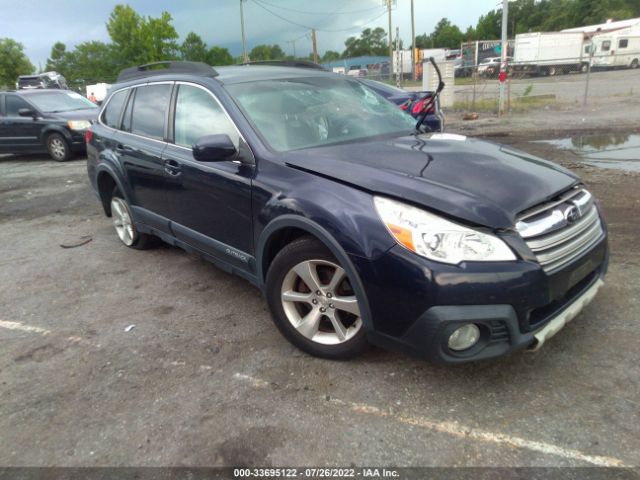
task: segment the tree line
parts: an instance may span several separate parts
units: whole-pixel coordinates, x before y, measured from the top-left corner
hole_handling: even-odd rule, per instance
[[[509,3],[507,31],[510,39],[519,33],[534,32],[557,31],[569,28],[604,23],[609,19],[622,20],[640,16],[640,0],[517,0]],[[492,40],[501,38],[502,8],[491,11],[480,17],[475,27],[470,25],[464,32],[446,18],[440,20],[431,34],[416,35],[416,47],[421,48],[459,48],[463,41]]]
[[[63,74],[71,86],[103,82],[112,83],[122,68],[161,60],[181,60],[200,61],[213,65],[227,65],[242,62],[240,57],[233,57],[226,48],[207,45],[199,35],[191,31],[180,44],[179,36],[172,24],[172,16],[164,11],[158,18],[142,16],[128,5],[116,5],[105,25],[111,42],[90,41],[81,43],[70,50],[61,42],[54,43],[44,70],[54,70]],[[518,33],[533,31],[554,31],[584,25],[602,23],[610,18],[618,20],[640,16],[640,0],[517,0],[509,3],[508,33],[511,38]],[[480,17],[476,25],[468,27],[464,32],[446,18],[441,19],[430,34],[424,33],[416,36],[416,48],[458,48],[463,41],[499,39],[501,34],[502,9],[495,9]],[[367,55],[388,56],[387,32],[382,28],[364,28],[360,35],[347,38],[343,52],[328,50],[319,58],[322,62]],[[18,75],[33,73],[35,68],[26,56],[22,45],[11,38],[0,39],[0,86],[13,86]],[[293,59],[277,44],[256,46],[248,53],[251,61]],[[296,59],[312,60],[311,55]]]

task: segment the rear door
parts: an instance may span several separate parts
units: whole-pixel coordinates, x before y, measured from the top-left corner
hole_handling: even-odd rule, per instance
[[[43,126],[43,122],[37,119],[30,117],[20,117],[19,110],[24,108],[36,111],[35,107],[18,95],[11,93],[3,94],[4,98],[4,105],[3,114],[0,121],[0,151],[7,153],[44,150],[44,146],[40,143],[40,132]]]
[[[168,231],[167,219],[169,215],[165,191],[168,186],[161,155],[166,147],[166,124],[173,82],[165,82],[139,86],[134,89],[129,97],[122,121],[122,128],[114,136],[115,150],[125,173],[130,189],[132,208],[136,221],[164,231]]]
[[[196,84],[179,83],[177,87],[172,128],[174,141],[169,143],[164,153],[165,173],[172,185],[166,191],[172,222],[172,230],[177,238],[190,244],[201,250],[246,268],[252,251],[251,183],[254,172],[252,154],[232,121],[215,96],[207,89]],[[241,155],[233,160],[214,162],[198,162],[193,158],[192,147],[202,136],[227,133]]]

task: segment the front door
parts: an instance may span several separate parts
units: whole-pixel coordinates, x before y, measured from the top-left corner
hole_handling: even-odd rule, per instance
[[[40,138],[40,132],[42,128],[42,121],[35,119],[31,116],[23,117],[19,115],[19,109],[29,109],[35,112],[35,108],[29,103],[18,95],[14,94],[6,94],[4,100],[4,115],[0,116],[0,152],[7,153],[14,153],[40,150],[44,151],[44,147],[41,143]]]
[[[251,204],[251,187],[254,167],[240,160],[248,160],[251,154],[235,126],[212,93],[201,87],[191,84],[180,84],[177,91],[173,129],[175,142],[169,143],[164,153],[165,173],[171,184],[167,191],[173,233],[179,239],[205,252],[247,269],[253,250]],[[233,160],[214,162],[199,162],[194,159],[191,148],[202,136],[227,133],[241,155]]]

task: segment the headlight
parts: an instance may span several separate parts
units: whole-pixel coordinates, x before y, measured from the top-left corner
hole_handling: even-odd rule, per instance
[[[74,121],[72,120],[67,123],[68,127],[73,130],[84,130],[88,129],[91,125],[91,122],[87,120],[78,120]]]
[[[458,264],[464,261],[509,261],[516,260],[515,255],[507,245],[496,236],[478,231],[449,221],[426,211],[384,197],[375,197],[374,201],[378,214],[395,240],[404,247],[420,255],[435,261],[451,264]]]

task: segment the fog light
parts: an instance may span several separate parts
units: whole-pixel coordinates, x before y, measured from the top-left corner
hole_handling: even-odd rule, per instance
[[[480,338],[480,329],[474,324],[466,324],[454,331],[450,336],[448,340],[448,346],[451,350],[458,351],[466,350],[476,344]]]

